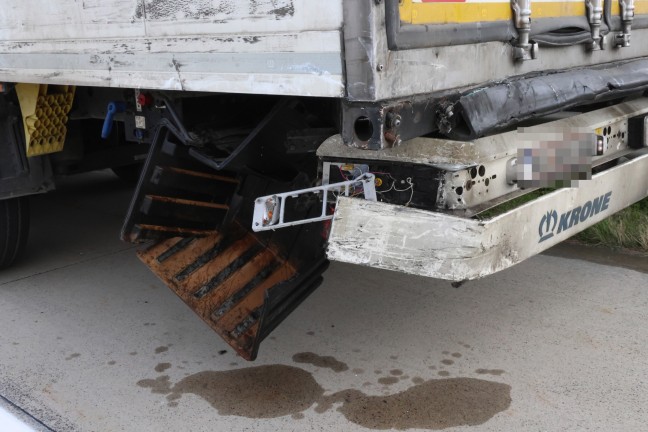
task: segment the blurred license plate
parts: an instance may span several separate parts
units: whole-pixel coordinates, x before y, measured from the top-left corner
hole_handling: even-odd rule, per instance
[[[536,127],[531,130],[520,129],[518,134],[520,138],[516,169],[517,185],[522,188],[528,188],[547,187],[551,188],[570,187],[577,187],[579,181],[592,179],[592,158],[596,154],[597,136],[593,132],[570,129],[566,130],[543,130]]]

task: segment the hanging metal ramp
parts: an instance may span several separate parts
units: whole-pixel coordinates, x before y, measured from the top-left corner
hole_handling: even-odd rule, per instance
[[[322,274],[328,266],[324,247],[323,224],[312,224],[295,227],[279,232],[253,233],[249,227],[251,222],[243,224],[242,220],[252,221],[253,198],[258,193],[275,193],[299,184],[299,178],[291,183],[278,183],[259,175],[233,175],[204,162],[204,156],[193,147],[183,144],[172,130],[162,128],[152,146],[122,231],[122,239],[134,243],[151,242],[138,256],[151,270],[242,357],[254,361],[262,340],[322,283]],[[298,208],[291,210],[304,217],[319,210],[319,204],[298,203]]]
[[[247,360],[255,360],[260,342],[298,305],[320,284],[327,262],[323,259],[307,271],[302,271],[279,254],[271,244],[266,244],[254,235],[237,226],[225,232],[219,232],[206,237],[172,238],[156,244],[138,254],[141,260],[240,355]]]

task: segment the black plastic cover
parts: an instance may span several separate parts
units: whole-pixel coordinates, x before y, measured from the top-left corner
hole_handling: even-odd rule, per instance
[[[576,106],[622,97],[648,89],[648,58],[635,61],[556,73],[547,73],[523,78],[509,79],[484,87],[477,88],[461,95],[454,104],[452,118],[445,118],[454,126],[448,135],[456,139],[474,139],[514,125],[526,120],[557,112]]]

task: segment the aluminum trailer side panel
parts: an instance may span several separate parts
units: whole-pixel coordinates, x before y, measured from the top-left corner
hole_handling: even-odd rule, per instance
[[[467,88],[510,77],[540,72],[576,68],[648,56],[648,46],[644,42],[648,37],[648,0],[634,0],[635,11],[630,47],[616,47],[615,37],[620,31],[620,11],[616,1],[611,2],[611,32],[607,34],[602,49],[592,50],[589,46],[591,28],[587,18],[586,1],[531,2],[531,39],[542,39],[536,58],[523,61],[515,60],[516,42],[519,35],[515,27],[510,4],[506,1],[471,0],[463,2],[449,2],[410,0],[386,0],[382,2],[358,1],[345,1],[345,17],[364,17],[360,19],[345,21],[346,72],[349,100],[374,101]],[[579,39],[570,34],[566,41],[555,35],[573,32]]]
[[[635,0],[631,45],[619,48],[617,38],[624,30],[622,6],[610,0],[610,11],[600,30],[607,35],[600,49],[590,50],[592,26],[585,0],[533,2],[531,6],[531,41],[538,41],[541,48],[533,60],[515,61],[520,34],[510,3],[476,0],[454,3],[413,0],[332,0],[324,2],[305,0],[116,0],[111,2],[63,0],[26,0],[12,3],[0,10],[0,80],[59,84],[244,93],[342,97],[357,101],[378,101],[470,87],[508,77],[543,71],[576,68],[648,56],[648,46],[642,43],[648,36],[648,0]]]
[[[5,5],[0,11],[0,81],[198,91],[339,97],[344,95],[342,50],[341,46],[342,2],[326,1],[326,13],[322,13],[321,3],[303,0],[116,0],[108,2],[95,0],[26,0]]]

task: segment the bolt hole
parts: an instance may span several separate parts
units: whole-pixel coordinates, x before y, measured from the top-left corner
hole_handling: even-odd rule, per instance
[[[485,175],[486,171],[485,167],[483,165],[479,167],[479,176],[483,177]]]
[[[459,194],[459,196],[463,194],[463,190],[464,191],[462,187],[457,187],[455,191],[458,196]]]
[[[477,175],[477,168],[473,167],[472,169],[471,167],[470,174],[472,179],[475,179]]]
[[[354,124],[354,131],[357,138],[361,141],[368,141],[373,135],[374,131],[373,124],[369,118],[365,116],[362,116],[357,118]]]

